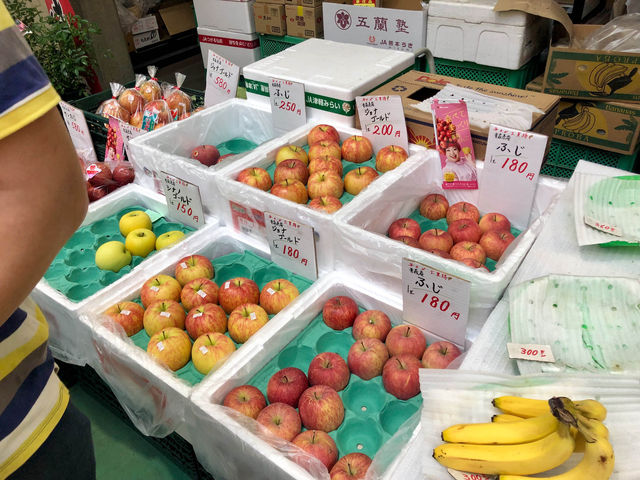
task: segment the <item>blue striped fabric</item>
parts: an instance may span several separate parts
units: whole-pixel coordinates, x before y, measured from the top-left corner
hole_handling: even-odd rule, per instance
[[[0,73],[0,113],[21,102],[28,97],[49,85],[48,79],[35,57],[31,56],[17,63]]]
[[[0,342],[8,338],[12,334],[19,328],[26,317],[26,312],[18,308],[9,318],[6,322],[0,325]]]

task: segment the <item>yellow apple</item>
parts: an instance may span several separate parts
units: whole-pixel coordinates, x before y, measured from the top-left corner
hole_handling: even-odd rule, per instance
[[[95,256],[95,262],[97,267],[103,270],[110,270],[117,273],[123,267],[130,264],[132,259],[131,253],[128,251],[123,243],[119,241],[112,241],[102,244],[97,250]]]
[[[123,215],[120,219],[119,224],[119,228],[122,235],[126,238],[131,231],[141,228],[152,230],[152,223],[150,217],[144,211],[136,210]]]
[[[156,241],[156,249],[159,250],[163,249],[182,239],[186,235],[182,231],[174,230],[175,231],[170,231],[163,234],[158,237]]]
[[[151,230],[144,228],[139,228],[132,231],[126,236],[125,245],[132,255],[145,257],[154,249],[156,241],[156,236]]]

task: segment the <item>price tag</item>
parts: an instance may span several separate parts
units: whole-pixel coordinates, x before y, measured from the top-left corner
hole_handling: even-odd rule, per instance
[[[317,266],[314,231],[312,227],[299,223],[269,212],[265,212],[265,216],[267,237],[273,261],[283,267],[306,278],[313,280],[317,280]]]
[[[63,115],[64,120],[75,148],[84,160],[88,162],[97,162],[97,158],[86,120],[83,113],[80,109],[76,108],[65,102],[61,101],[59,104]]]
[[[129,149],[129,141],[134,138],[146,132],[145,131],[119,119],[118,118],[119,130],[124,148],[128,159],[131,160],[131,157]]]
[[[600,222],[589,216],[585,215],[584,218],[584,223],[594,228],[603,232],[608,233],[612,235],[621,237],[623,235],[619,228],[615,226]]]
[[[218,104],[236,96],[239,78],[240,67],[214,52],[213,50],[209,50],[207,68],[205,95],[204,105],[207,107]]]
[[[404,112],[400,96],[395,95],[391,96],[374,96],[356,97],[356,102],[360,123],[362,126],[363,136],[371,141],[375,153],[385,146],[392,145],[400,146],[408,152],[408,138]]]
[[[187,225],[197,228],[203,226],[205,222],[199,187],[193,184],[165,172],[161,172],[163,190],[166,198],[170,216]]]
[[[486,212],[500,212],[519,228],[527,228],[542,161],[547,142],[547,136],[529,132],[524,132],[509,128],[491,125],[489,133],[484,165],[481,177],[481,185],[478,202],[480,210]]]
[[[275,78],[271,78],[269,84],[269,91],[273,123],[276,130],[287,132],[305,124],[306,124],[306,118],[305,95],[304,84]]]
[[[403,258],[402,267],[403,291],[403,317],[407,322],[418,326],[436,335],[459,345],[464,345],[469,308],[470,288],[470,282],[440,271],[407,258]]]
[[[550,345],[537,345],[529,344],[507,343],[507,347],[509,355],[509,358],[516,359],[520,359],[536,361],[554,363],[555,361],[552,350]]]
[[[456,480],[496,480],[498,476],[494,475],[490,475],[471,473],[463,472],[448,468],[447,470],[452,477]]]

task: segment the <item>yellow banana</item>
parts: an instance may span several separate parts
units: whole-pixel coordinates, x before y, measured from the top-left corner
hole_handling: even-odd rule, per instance
[[[514,396],[502,396],[493,399],[492,404],[504,413],[519,416],[524,418],[528,418],[541,415],[551,410],[547,401]],[[583,415],[588,418],[601,421],[606,418],[606,409],[601,403],[594,400],[589,399],[574,402],[575,408]]]
[[[606,408],[599,402],[595,400],[591,399],[582,400],[574,402],[576,410],[585,417],[589,419],[601,421],[605,420],[607,413]]]
[[[442,432],[442,439],[447,442],[493,445],[518,444],[532,442],[550,434],[558,428],[559,422],[550,411],[539,416],[505,423],[478,423],[453,425]]]
[[[505,414],[497,414],[492,417],[492,422],[497,423],[506,423],[515,421],[520,420],[524,419],[523,418],[515,415]]]
[[[574,449],[574,439],[566,425],[560,424],[554,432],[536,441],[523,444],[511,445],[496,445],[444,444],[435,448],[433,454],[434,458],[445,467],[467,472],[486,474],[492,474],[529,475],[548,471],[564,463],[571,455]]]

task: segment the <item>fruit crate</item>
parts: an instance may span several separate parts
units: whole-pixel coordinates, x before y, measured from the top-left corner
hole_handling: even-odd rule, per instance
[[[307,39],[304,38],[286,35],[282,36],[278,36],[267,34],[260,34],[259,37],[260,44],[261,58],[265,58],[278,53]]]
[[[200,463],[216,478],[255,478],[306,479],[316,478],[299,465],[305,464],[286,442],[261,432],[255,421],[222,406],[224,398],[231,389],[244,384],[252,384],[260,388],[263,394],[269,377],[279,369],[291,366],[300,368],[306,373],[310,362],[317,353],[328,351],[336,352],[346,360],[348,351],[354,341],[350,328],[341,331],[333,330],[322,322],[322,310],[326,301],[335,296],[342,295],[350,297],[363,309],[381,310],[388,315],[393,325],[401,324],[402,308],[401,298],[356,281],[343,272],[334,272],[321,279],[311,288],[307,297],[288,313],[287,328],[273,333],[260,350],[248,351],[224,366],[195,389],[192,397],[193,407],[186,423],[194,438],[193,445]],[[373,468],[387,467],[385,471],[376,471],[372,478],[407,478],[393,475],[410,443],[407,439],[416,432],[421,401],[420,395],[401,401],[385,391],[380,377],[365,381],[351,373],[349,384],[340,392],[345,408],[345,418],[341,426],[330,434],[336,441],[340,457],[350,452],[362,452],[372,457],[384,458],[380,463],[374,459]]]
[[[105,118],[95,113],[102,102],[109,99],[112,95],[111,91],[106,90],[71,102],[70,104],[82,110],[84,114],[94,146],[98,160],[103,161],[105,154],[107,135],[108,130],[105,122]],[[194,109],[204,105],[204,92],[183,87],[182,90],[190,96],[192,101],[192,105]],[[125,87],[130,88],[135,86],[135,82],[128,82]]]
[[[636,165],[639,150],[634,153],[626,155],[607,151],[577,144],[554,138],[551,141],[549,152],[546,160],[542,167],[541,174],[557,177],[566,178],[571,177],[579,160],[583,160],[628,171],[633,171],[635,164],[637,170],[640,165]]]

